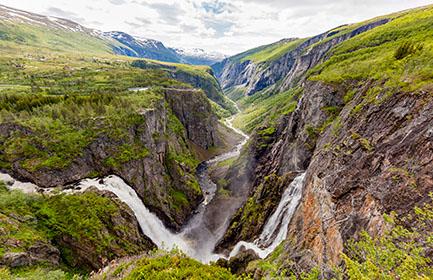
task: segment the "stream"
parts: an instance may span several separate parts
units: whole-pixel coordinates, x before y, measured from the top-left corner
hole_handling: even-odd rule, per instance
[[[85,179],[62,192],[67,193],[83,192],[91,187],[95,187],[99,190],[112,192],[133,211],[143,232],[147,236],[161,249],[169,250],[177,248],[187,255],[204,263],[208,263],[228,256],[216,254],[213,252],[216,245],[227,229],[228,223],[224,222],[216,226],[211,223],[212,211],[206,216],[207,209],[213,203],[212,207],[223,210],[224,206],[213,200],[217,190],[217,185],[210,179],[208,168],[222,161],[239,156],[242,148],[247,142],[249,137],[241,131],[233,127],[233,117],[226,119],[226,125],[244,138],[238,144],[229,151],[200,164],[197,169],[197,177],[205,198],[192,217],[179,233],[174,233],[165,227],[162,221],[153,213],[148,210],[131,186],[125,183],[122,178],[113,175],[103,178]],[[286,238],[288,225],[301,197],[302,190],[305,174],[299,174],[285,191],[275,213],[268,220],[260,237],[253,242],[239,242],[230,253],[229,257],[235,256],[242,248],[254,250],[263,259],[270,253]],[[4,181],[12,189],[19,189],[27,193],[41,191],[50,193],[50,190],[40,188],[34,184],[19,182],[7,174],[0,173],[0,180]],[[225,217],[227,222],[229,217]]]

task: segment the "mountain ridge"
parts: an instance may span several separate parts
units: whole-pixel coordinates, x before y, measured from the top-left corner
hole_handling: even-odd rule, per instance
[[[46,28],[47,27],[64,31],[78,33],[82,32],[88,36],[101,40],[101,44],[105,44],[111,49],[114,54],[124,55],[134,57],[152,59],[167,62],[180,63],[196,65],[211,65],[223,58],[225,56],[204,52],[206,51],[192,53],[178,48],[167,48],[162,42],[152,39],[144,39],[136,37],[121,31],[115,31],[103,32],[99,30],[88,28],[71,20],[50,16],[42,15],[8,7],[0,4],[0,19],[7,22],[31,25],[38,25],[38,27]],[[7,36],[6,33],[1,36]]]

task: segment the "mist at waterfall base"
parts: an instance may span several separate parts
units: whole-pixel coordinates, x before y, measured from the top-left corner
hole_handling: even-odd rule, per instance
[[[203,211],[209,201],[213,196],[212,192],[206,191],[211,197],[206,198],[198,212],[183,229],[180,233],[174,233],[165,227],[162,221],[154,214],[147,209],[134,190],[118,176],[112,175],[102,179],[85,179],[81,181],[72,188],[66,189],[63,193],[70,194],[85,191],[91,187],[95,187],[99,190],[112,192],[133,211],[144,234],[150,238],[160,249],[170,250],[176,248],[181,250],[187,255],[204,263],[217,260],[226,256],[213,253],[216,242],[218,241],[212,233],[206,230],[199,231],[199,236],[194,236],[194,238],[189,238],[189,233],[201,225],[200,220],[203,215]],[[303,184],[304,182],[305,172],[296,177],[283,193],[281,200],[275,212],[268,220],[259,238],[252,242],[248,242],[242,241],[236,244],[228,257],[232,257],[238,254],[242,248],[254,250],[260,258],[266,258],[286,237],[288,228],[287,227],[301,198]],[[29,186],[36,187],[35,185],[28,183],[23,183],[13,179],[8,174],[0,174],[2,179],[15,189],[29,191]],[[197,238],[202,240],[197,243]]]
[[[215,157],[201,164],[197,170],[198,179],[204,195],[204,200],[200,205],[194,215],[179,233],[174,233],[165,227],[162,221],[153,213],[148,210],[132,187],[127,184],[122,178],[112,175],[102,179],[85,179],[76,184],[67,187],[63,192],[67,194],[79,193],[85,191],[91,187],[95,187],[99,190],[112,192],[133,211],[144,234],[152,240],[158,248],[166,250],[179,249],[187,255],[204,263],[215,261],[226,256],[213,253],[215,246],[227,229],[228,224],[221,226],[215,233],[207,227],[207,222],[204,218],[204,213],[208,204],[212,201],[217,190],[217,185],[209,178],[208,167],[230,158],[239,156],[241,149],[247,142],[248,136],[232,126],[232,118],[226,120],[227,126],[243,136],[243,140],[230,151]],[[252,242],[242,241],[236,244],[229,257],[235,256],[243,249],[253,249],[260,258],[265,258],[286,238],[288,225],[300,200],[304,181],[305,173],[297,176],[284,192],[276,210],[266,223],[259,238]],[[0,179],[6,182],[10,189],[18,189],[28,193],[35,192],[42,192],[50,194],[53,189],[42,188],[30,183],[23,183],[6,174],[0,173]]]
[[[188,232],[193,229],[195,224],[200,224],[199,220],[203,212],[199,211],[190,221],[180,233],[174,233],[167,229],[159,218],[148,210],[143,203],[134,190],[119,177],[113,175],[107,177],[102,180],[94,179],[90,179],[82,180],[76,187],[82,191],[93,186],[102,191],[109,191],[115,194],[118,198],[129,206],[134,213],[144,234],[150,238],[160,249],[170,250],[176,248],[182,251],[187,255],[204,263],[217,260],[226,256],[213,253],[214,247],[217,241],[213,238],[213,234],[205,230],[201,232],[199,238],[205,240],[197,243],[197,240],[188,238]],[[254,250],[260,258],[266,258],[286,237],[289,223],[300,200],[305,176],[305,172],[296,177],[283,193],[282,198],[275,212],[268,220],[259,238],[252,242],[248,242],[242,241],[236,244],[229,257],[237,255],[243,248]]]

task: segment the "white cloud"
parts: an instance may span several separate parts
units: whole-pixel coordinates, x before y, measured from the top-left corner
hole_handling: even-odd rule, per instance
[[[160,40],[169,46],[186,47],[200,47],[208,50],[232,54],[260,45],[269,43],[290,37],[303,37],[315,35],[342,24],[355,22],[381,15],[405,9],[432,3],[431,0],[285,0],[167,0],[89,0],[0,0],[1,4],[33,12],[63,17],[76,21],[89,27],[109,31],[113,30],[122,31],[138,36]]]

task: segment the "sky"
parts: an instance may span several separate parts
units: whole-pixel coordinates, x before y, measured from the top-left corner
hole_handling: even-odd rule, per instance
[[[433,0],[262,0],[120,0],[0,0],[0,4],[36,13],[70,19],[88,27],[106,31],[122,31],[138,37],[160,40],[169,47],[198,48],[232,55],[260,45],[268,44],[284,38],[303,37],[312,36],[344,24],[357,22],[385,14],[428,4],[433,4]]]

